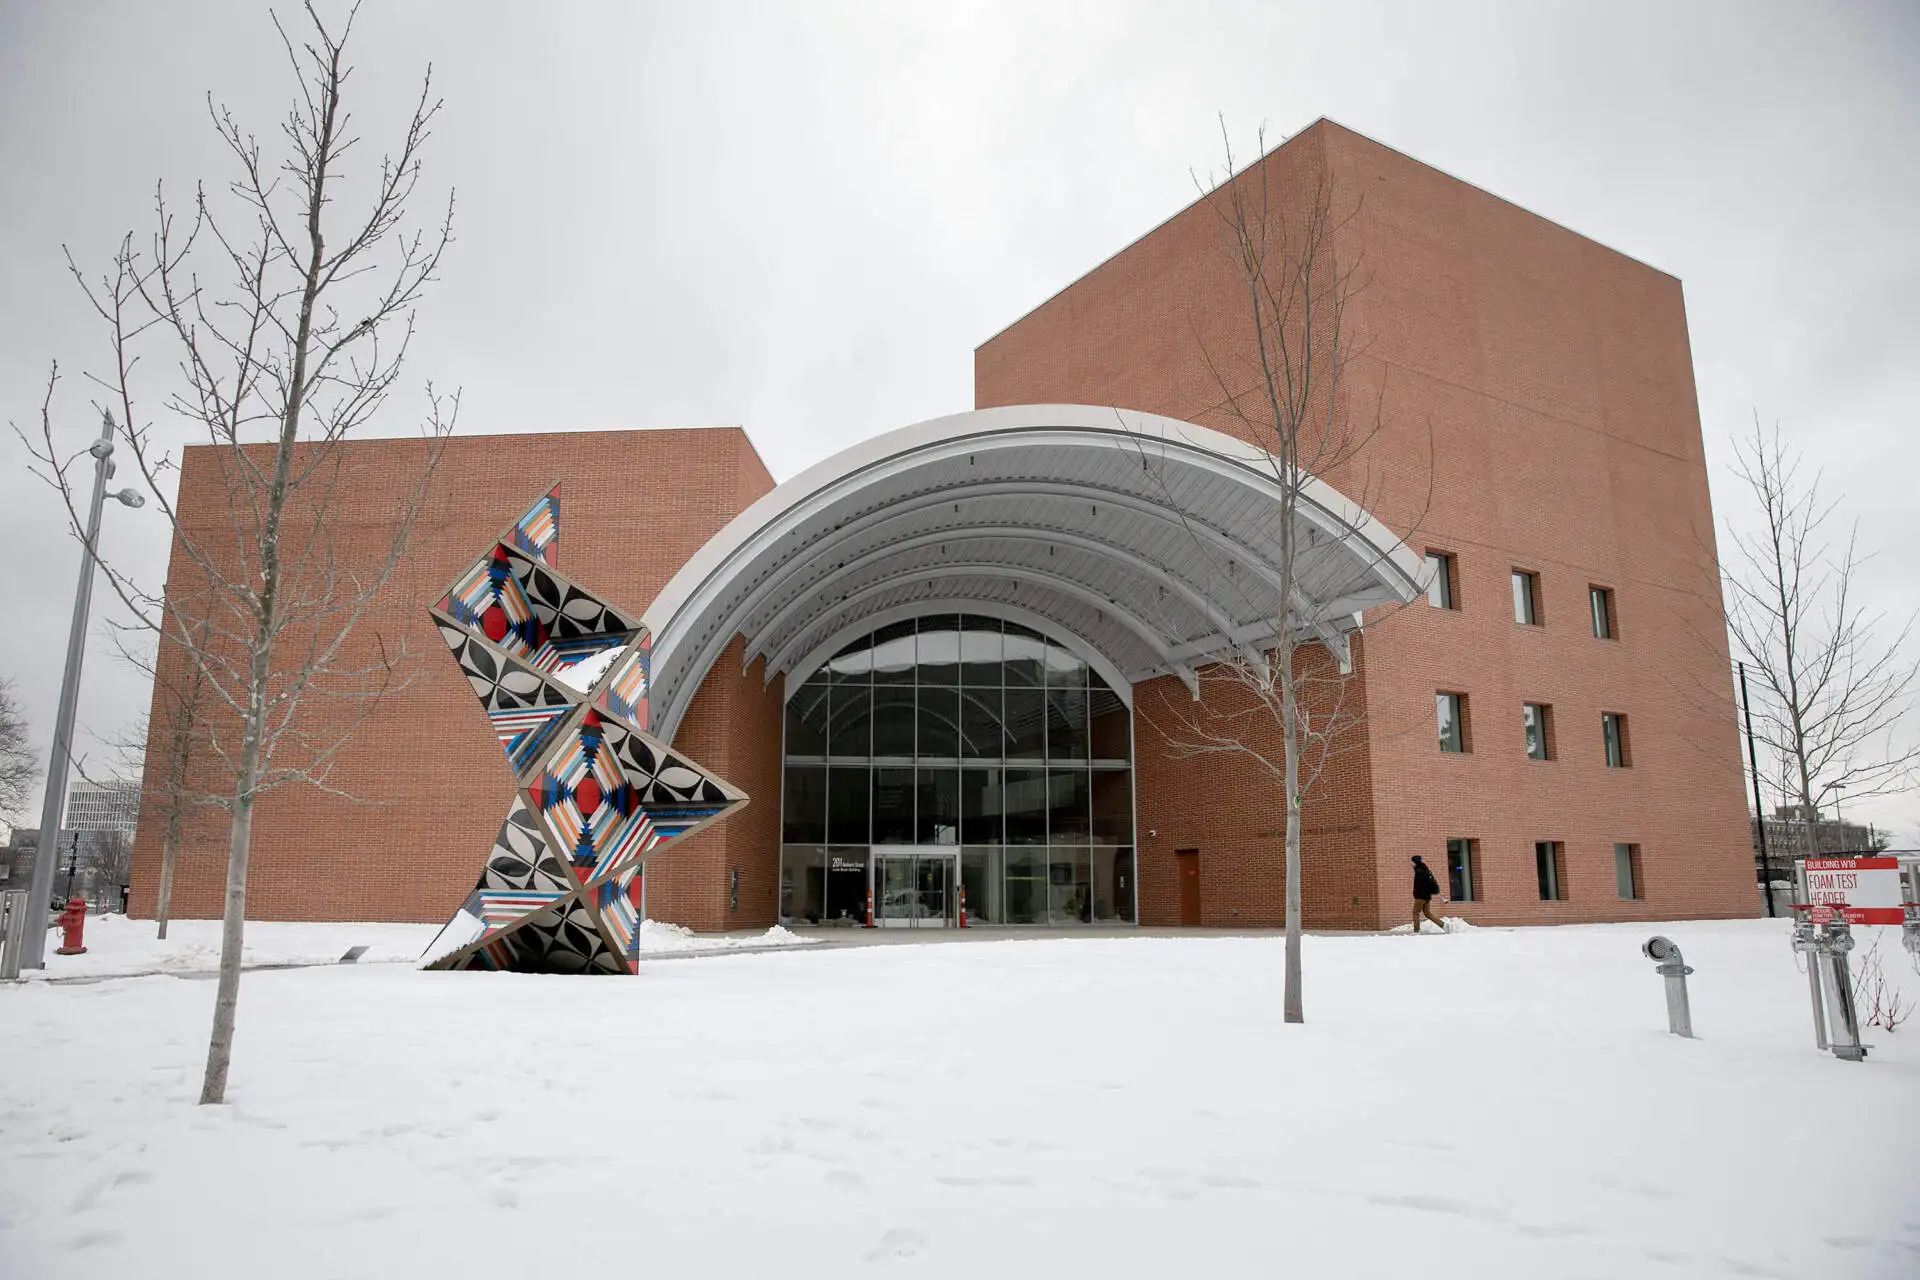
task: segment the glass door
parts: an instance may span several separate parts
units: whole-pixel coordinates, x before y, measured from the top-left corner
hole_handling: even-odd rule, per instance
[[[914,866],[915,860],[911,853],[880,854],[876,849],[875,864],[875,924],[881,927],[911,927],[915,922],[918,900]]]
[[[955,876],[955,856],[950,851],[937,854],[916,856],[914,862],[918,913],[914,922],[917,927],[945,927],[952,919]]]
[[[956,923],[957,897],[957,849],[944,847],[904,850],[882,854],[875,851],[875,923],[882,927],[938,928]]]

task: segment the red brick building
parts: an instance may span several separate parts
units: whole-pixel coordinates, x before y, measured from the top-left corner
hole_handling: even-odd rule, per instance
[[[977,350],[976,411],[858,445],[777,488],[738,429],[463,438],[451,444],[407,562],[362,628],[419,652],[418,676],[360,727],[335,784],[368,804],[290,787],[257,806],[250,902],[260,918],[439,919],[465,897],[512,786],[498,747],[426,619],[427,604],[548,483],[562,484],[564,572],[652,629],[655,731],[751,797],[752,804],[648,864],[648,914],[708,930],[865,913],[921,926],[973,920],[1267,926],[1281,920],[1284,819],[1278,784],[1253,755],[1192,755],[1169,741],[1221,635],[1258,644],[1273,532],[1253,433],[1226,410],[1219,370],[1247,367],[1244,298],[1213,210],[1196,203],[1110,259]],[[1411,853],[1424,854],[1469,920],[1531,922],[1751,914],[1755,898],[1705,469],[1679,281],[1323,120],[1258,162],[1281,202],[1324,191],[1343,216],[1330,249],[1365,271],[1344,319],[1360,353],[1347,394],[1378,427],[1362,456],[1324,473],[1306,518],[1330,536],[1309,593],[1331,655],[1351,642],[1347,704],[1366,718],[1307,799],[1302,888],[1310,927],[1376,927],[1405,919]],[[193,821],[174,897],[179,914],[217,914],[224,857],[221,823],[211,814]],[[374,546],[387,509],[396,442],[362,442],[348,457]],[[213,467],[188,451],[180,497],[188,520],[215,519],[222,499]],[[136,843],[134,910],[152,910],[159,835],[149,814]],[[1444,581],[1423,600],[1423,559]]]

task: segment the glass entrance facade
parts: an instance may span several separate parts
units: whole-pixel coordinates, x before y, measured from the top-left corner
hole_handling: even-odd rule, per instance
[[[1124,923],[1136,919],[1130,710],[1105,680],[1067,647],[1023,626],[974,615],[931,615],[886,626],[848,646],[790,694],[785,719],[781,917],[791,923],[865,919],[870,892],[876,925],[943,927],[959,923],[1008,924]]]

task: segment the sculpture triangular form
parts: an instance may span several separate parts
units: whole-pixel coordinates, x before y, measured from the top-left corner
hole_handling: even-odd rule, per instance
[[[648,735],[647,696],[651,643],[645,629],[557,573],[559,490],[556,484],[450,585],[429,613],[488,717],[515,778],[516,794],[474,889],[421,957],[426,968],[626,974],[637,966],[638,913],[632,896],[643,860],[748,802],[745,794]]]

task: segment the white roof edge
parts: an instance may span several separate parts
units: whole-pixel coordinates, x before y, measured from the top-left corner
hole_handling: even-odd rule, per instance
[[[950,414],[886,432],[855,444],[811,466],[764,495],[726,524],[677,571],[641,616],[643,624],[658,638],[703,584],[737,552],[791,509],[877,462],[933,444],[1008,431],[1049,427],[1125,433],[1144,441],[1178,442],[1274,478],[1281,463],[1272,455],[1250,443],[1196,424],[1154,414],[1106,406],[1042,404],[1008,406]],[[1382,565],[1396,569],[1410,601],[1420,588],[1425,565],[1386,525],[1319,478],[1308,476],[1303,488],[1306,497],[1367,542]]]

